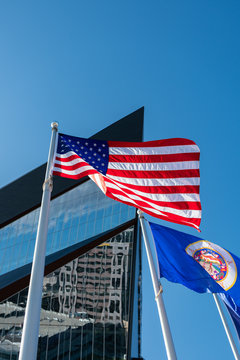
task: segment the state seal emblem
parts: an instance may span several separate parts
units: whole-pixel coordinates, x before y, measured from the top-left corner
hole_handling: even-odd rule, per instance
[[[204,240],[201,240],[188,245],[185,250],[188,255],[192,256],[194,260],[198,262],[218,284],[226,291],[228,290],[235,284],[237,276],[237,270],[236,265],[230,253],[226,251],[226,250],[215,244]]]

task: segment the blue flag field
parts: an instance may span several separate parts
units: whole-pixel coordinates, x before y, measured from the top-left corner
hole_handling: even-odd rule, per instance
[[[218,293],[224,302],[235,325],[239,338],[240,336],[240,278],[238,274],[240,274],[240,259],[229,251],[213,243],[192,235],[185,233],[163,226],[153,223],[149,223],[154,237],[158,260],[159,264],[160,276],[165,278],[170,281],[181,284],[196,292],[203,293],[207,292]]]

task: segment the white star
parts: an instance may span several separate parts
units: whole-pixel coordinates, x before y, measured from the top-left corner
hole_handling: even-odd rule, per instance
[[[88,143],[88,142],[86,142],[85,144],[87,147]]]
[[[94,146],[97,146],[96,142],[95,144],[94,142]]]
[[[102,144],[103,147],[105,147],[105,144]]]

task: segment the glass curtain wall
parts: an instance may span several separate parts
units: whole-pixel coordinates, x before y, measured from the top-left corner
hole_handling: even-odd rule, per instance
[[[135,217],[135,209],[106,197],[93,181],[87,181],[82,184],[51,201],[46,255],[49,255],[108,230],[109,230]],[[0,276],[32,262],[39,214],[39,208],[11,223],[0,230]]]
[[[38,351],[38,359],[45,359],[116,360],[127,359],[128,345],[128,335],[130,316],[130,293],[133,268],[133,253],[134,227],[132,227],[61,267],[44,278],[42,305]],[[0,304],[0,359],[14,360],[18,358],[28,290],[28,287]]]
[[[135,269],[133,251],[136,238],[136,230],[132,227],[81,256],[76,258],[44,278],[42,301],[42,307],[38,353],[38,359],[121,360],[126,359],[131,345],[129,341],[129,326],[132,316],[130,309],[133,305],[132,293]],[[136,212],[134,208],[115,201],[105,196],[97,186],[90,180],[82,184],[58,197],[51,202],[47,244],[47,255],[53,254],[94,236],[100,236],[104,232],[135,218]],[[39,208],[4,227],[0,232],[0,291],[6,284],[6,279],[10,278],[8,273],[32,262],[39,212]],[[28,288],[26,288],[0,303],[0,359],[18,359]],[[5,285],[1,283],[1,274],[5,279]],[[134,297],[136,304],[139,299]],[[134,326],[138,326],[137,320]]]

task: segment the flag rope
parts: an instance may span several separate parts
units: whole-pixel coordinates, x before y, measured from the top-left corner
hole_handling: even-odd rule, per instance
[[[156,302],[157,300],[159,296],[159,295],[163,293],[163,288],[161,284],[159,284],[159,290],[156,296],[155,297]]]

